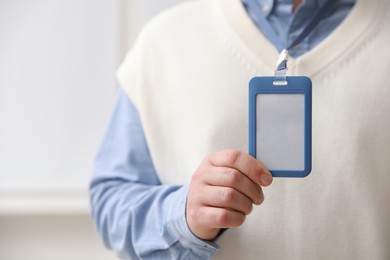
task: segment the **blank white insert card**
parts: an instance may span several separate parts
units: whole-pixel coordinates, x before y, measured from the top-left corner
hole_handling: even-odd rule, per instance
[[[286,170],[304,170],[304,95],[300,94],[264,94],[262,95],[257,95],[256,118],[256,154],[267,167],[271,169]]]
[[[250,81],[249,118],[249,140],[250,154],[263,163],[271,172],[276,177],[305,177],[310,173],[311,169],[311,82],[309,78],[305,77],[287,77],[287,85],[273,85],[273,77],[256,77]]]

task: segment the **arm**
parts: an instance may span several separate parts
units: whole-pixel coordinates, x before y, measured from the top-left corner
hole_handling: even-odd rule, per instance
[[[215,243],[202,241],[192,234],[187,225],[185,215],[185,208],[188,186],[161,185],[154,168],[145,139],[138,113],[122,90],[118,97],[109,127],[95,160],[92,180],[90,186],[90,196],[92,208],[92,212],[98,231],[103,238],[105,244],[123,258],[162,259],[209,259],[217,250]]]

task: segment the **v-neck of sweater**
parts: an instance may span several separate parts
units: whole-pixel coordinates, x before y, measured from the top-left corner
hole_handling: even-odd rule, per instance
[[[381,16],[381,3],[385,0],[359,0],[345,19],[326,39],[311,50],[304,54],[296,58],[289,58],[288,64],[289,70],[288,75],[296,75],[300,74],[313,76],[337,63],[337,60],[356,49],[360,46],[368,39],[367,34],[375,34],[374,28]],[[273,72],[279,54],[274,46],[262,34],[247,14],[240,0],[219,0],[224,17],[240,40],[252,51],[258,60],[260,60],[262,65]]]

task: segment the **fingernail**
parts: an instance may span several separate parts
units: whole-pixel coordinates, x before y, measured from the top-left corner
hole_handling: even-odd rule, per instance
[[[272,177],[271,173],[267,171],[268,172],[263,173],[260,178],[260,181],[263,183],[261,184],[268,185],[272,183],[272,181],[273,177]]]

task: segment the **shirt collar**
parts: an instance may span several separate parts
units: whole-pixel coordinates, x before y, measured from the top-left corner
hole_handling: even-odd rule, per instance
[[[261,11],[266,17],[270,15],[275,5],[275,2],[281,2],[292,3],[293,0],[257,0],[260,6],[261,10]],[[328,0],[303,0],[301,5],[302,6],[300,7],[305,9],[305,11],[314,12],[320,7],[324,5]],[[355,0],[340,0],[340,3],[354,3],[357,1]]]
[[[346,4],[353,4],[357,1],[355,0],[341,0],[337,3]],[[328,0],[316,0],[319,7],[323,6]],[[302,0],[305,1],[314,1],[312,0]]]
[[[275,2],[277,2],[276,4],[281,3],[285,3],[293,5],[292,4],[293,0],[257,0],[260,6],[260,9],[264,16],[268,16],[272,13],[274,6],[275,8]],[[305,8],[306,9],[311,8],[309,9],[314,9],[318,7],[318,6],[322,6],[327,0],[303,0],[301,6]]]
[[[328,1],[326,0],[317,0],[317,1],[318,6],[322,6]]]

